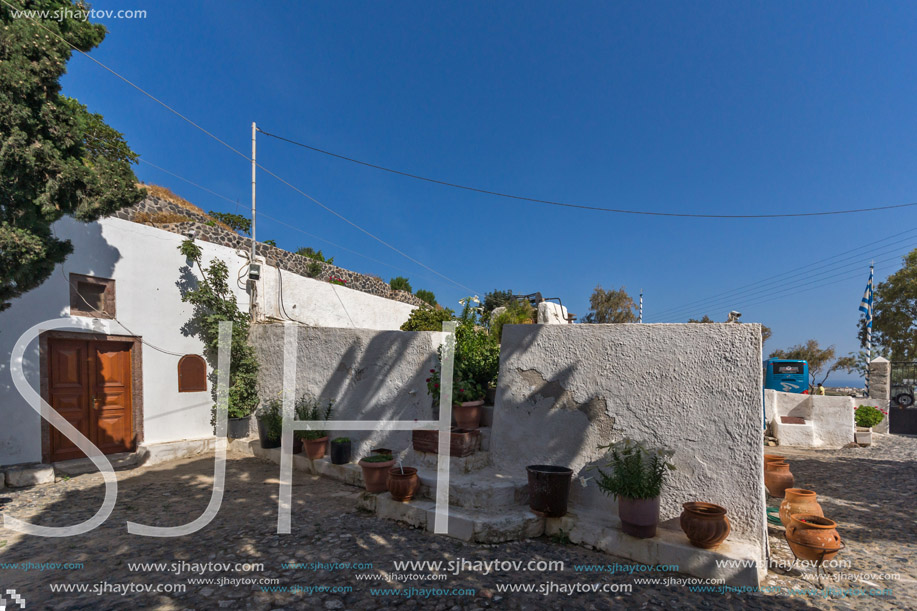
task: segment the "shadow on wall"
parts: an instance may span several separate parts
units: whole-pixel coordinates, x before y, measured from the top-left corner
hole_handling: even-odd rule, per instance
[[[22,334],[31,327],[44,321],[68,317],[70,297],[69,273],[74,273],[109,278],[113,277],[115,268],[122,257],[121,252],[107,241],[102,232],[102,225],[98,223],[82,223],[66,217],[54,225],[55,234],[61,239],[69,239],[75,248],[62,265],[57,266],[43,284],[13,301],[10,308],[0,314],[0,400],[0,420],[8,424],[0,428],[0,465],[41,460],[40,417],[28,405],[13,385],[9,369],[12,349]],[[40,365],[37,339],[31,343],[24,354],[23,371],[28,381],[36,391],[40,391],[39,385]]]
[[[427,393],[426,382],[429,372],[437,363],[436,350],[439,334],[427,332],[382,331],[346,328],[323,328],[298,326],[296,396],[309,395],[334,401],[333,420],[432,420],[432,400]],[[283,325],[262,324],[254,326],[252,336],[261,364],[259,379],[262,400],[281,396],[283,371]],[[368,454],[373,447],[385,446],[401,454],[411,446],[410,431],[370,431],[328,431],[332,437],[345,436],[354,440],[354,458]]]

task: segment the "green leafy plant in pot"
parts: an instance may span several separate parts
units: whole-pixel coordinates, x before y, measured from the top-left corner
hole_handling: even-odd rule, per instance
[[[310,395],[304,395],[296,401],[295,407],[296,419],[302,421],[328,421],[332,412],[333,403],[330,399],[326,402]],[[308,459],[317,460],[324,457],[328,440],[328,432],[324,430],[316,430],[295,430],[295,436],[303,441]]]
[[[609,472],[600,467],[595,467],[599,474],[597,484],[604,493],[613,496],[618,502],[618,509],[623,532],[639,538],[650,538],[655,536],[659,517],[659,507],[661,490],[667,471],[674,470],[675,466],[668,461],[674,454],[672,450],[658,449],[650,449],[641,443],[630,439],[625,439],[619,442],[598,447],[603,450],[609,450],[608,462],[604,466]]]
[[[386,492],[388,489],[388,480],[389,470],[394,464],[394,459],[392,455],[382,454],[373,454],[363,458],[358,463],[362,470],[364,485],[368,493],[375,493]]]
[[[259,438],[261,447],[265,449],[270,448],[276,448],[281,446],[281,439],[283,426],[282,417],[282,402],[276,398],[263,403],[257,414],[257,419]]]
[[[350,463],[351,458],[351,450],[352,446],[350,438],[345,437],[339,437],[331,440],[330,448],[331,462],[338,465]]]

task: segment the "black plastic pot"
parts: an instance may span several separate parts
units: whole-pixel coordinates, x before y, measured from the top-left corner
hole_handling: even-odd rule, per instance
[[[243,418],[228,418],[227,437],[230,439],[243,439],[248,437],[250,433],[250,417]]]
[[[279,436],[276,440],[269,439],[267,435],[267,426],[265,420],[259,417],[257,424],[261,448],[265,449],[281,447],[281,440]]]
[[[330,444],[330,452],[331,462],[338,465],[350,463],[351,459],[351,440],[339,443],[332,441]]]
[[[567,512],[567,507],[572,476],[572,469],[566,467],[547,465],[527,465],[529,488],[530,509],[547,517],[563,517]]]

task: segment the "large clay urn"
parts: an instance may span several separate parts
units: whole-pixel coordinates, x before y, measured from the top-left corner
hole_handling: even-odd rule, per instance
[[[783,498],[786,489],[793,487],[794,482],[794,478],[789,469],[789,464],[785,462],[772,462],[769,469],[765,470],[764,477],[765,485],[769,494],[773,497],[779,498]]]
[[[781,455],[771,454],[764,454],[764,470],[767,471],[771,463],[778,462],[785,462],[785,457]]]
[[[818,561],[828,562],[834,558],[842,547],[841,540],[837,532],[835,522],[825,517],[809,514],[792,514],[790,524],[787,528],[786,539],[795,556],[799,559],[813,562]]]
[[[689,502],[683,504],[683,511],[680,517],[680,524],[692,545],[706,549],[713,549],[720,545],[727,537],[731,529],[729,520],[726,516],[726,509],[718,505],[704,502]]]
[[[482,414],[483,400],[477,400],[453,405],[453,414],[458,428],[469,430],[473,430],[479,427]]]
[[[782,523],[785,527],[789,526],[792,514],[807,514],[819,516],[824,516],[823,511],[816,499],[816,492],[799,488],[787,488],[785,491],[785,497],[780,506],[779,511],[779,516]]]

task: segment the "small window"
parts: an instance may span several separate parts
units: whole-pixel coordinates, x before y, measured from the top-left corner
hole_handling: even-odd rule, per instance
[[[111,279],[75,274],[70,274],[70,311],[71,315],[113,319],[116,315],[115,300],[115,281]]]
[[[207,390],[207,368],[205,360],[200,355],[185,355],[179,360],[178,369],[178,388],[179,392],[198,392]]]

